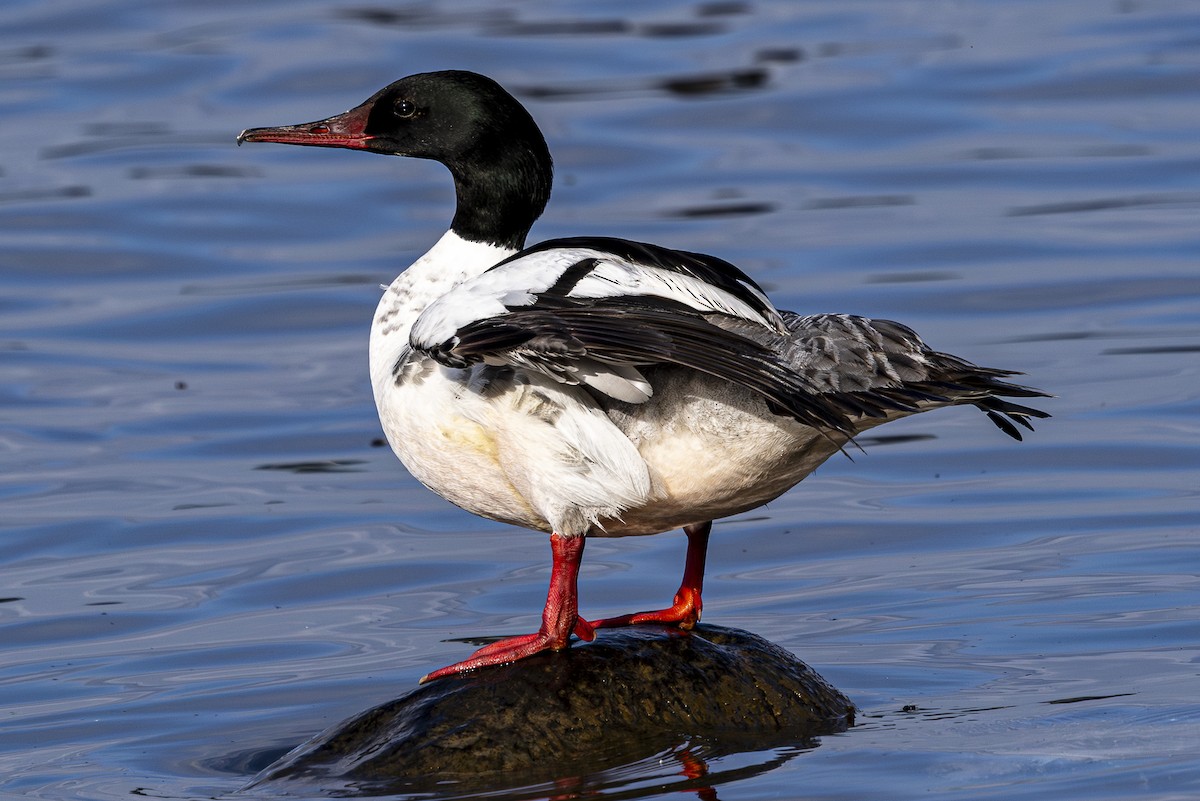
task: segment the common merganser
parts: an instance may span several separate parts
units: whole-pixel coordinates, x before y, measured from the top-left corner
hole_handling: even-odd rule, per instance
[[[370,372],[380,419],[390,445],[413,476],[451,503],[483,517],[549,533],[554,565],[539,632],[486,644],[466,660],[429,673],[422,682],[569,646],[572,634],[590,641],[598,628],[653,621],[691,628],[700,618],[704,566],[711,521],[757,508],[791,488],[857,435],[886,421],[949,405],[975,405],[1012,438],[1047,413],[1004,399],[1045,397],[1045,393],[1002,380],[1015,372],[984,368],[928,347],[903,324],[843,314],[802,315],[777,309],[750,277],[722,259],[613,237],[558,238],[523,250],[528,232],[549,201],[553,163],[543,136],[528,111],[495,81],[469,71],[442,71],[409,76],[390,84],[350,111],[314,123],[244,130],[237,140],[341,148],[435,160],[450,168],[458,202],[449,232],[387,287],[375,314],[370,336]],[[670,608],[588,622],[577,613],[577,578],[586,538],[654,534],[682,527],[689,539],[682,582]]]

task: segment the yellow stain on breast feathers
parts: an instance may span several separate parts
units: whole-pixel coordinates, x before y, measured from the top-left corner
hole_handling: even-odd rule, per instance
[[[436,425],[435,430],[440,439],[439,458],[442,467],[437,476],[428,476],[425,483],[453,503],[488,518],[537,530],[548,530],[543,516],[536,511],[503,468],[498,437],[484,426],[462,417],[455,416]],[[449,474],[470,478],[468,482],[443,484],[440,480]]]
[[[439,425],[438,431],[447,446],[454,452],[466,452],[480,455],[494,463],[499,462],[499,446],[494,435],[479,424],[461,417],[456,417],[448,424]]]

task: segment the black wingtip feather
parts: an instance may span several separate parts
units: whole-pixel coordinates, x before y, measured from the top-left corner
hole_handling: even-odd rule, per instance
[[[1030,431],[1035,430],[1030,418],[1045,419],[1051,417],[1050,413],[1031,407],[1005,400],[1004,397],[1051,397],[1037,389],[998,381],[990,381],[987,388],[992,394],[974,402],[1002,432],[1019,441],[1023,439],[1021,433],[1013,424],[1015,423]]]

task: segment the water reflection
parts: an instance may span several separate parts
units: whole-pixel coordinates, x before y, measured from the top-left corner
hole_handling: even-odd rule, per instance
[[[552,779],[523,781],[518,775],[511,778],[520,783],[510,786],[503,780],[487,786],[472,782],[440,781],[434,786],[416,786],[354,781],[325,783],[318,788],[301,789],[295,785],[276,787],[255,781],[239,794],[257,797],[278,794],[289,797],[309,793],[342,797],[371,797],[422,798],[450,801],[461,799],[478,799],[482,801],[563,801],[600,796],[614,796],[625,799],[656,798],[668,794],[710,801],[718,799],[720,786],[767,774],[782,767],[817,744],[799,744],[758,752],[724,753],[699,739],[606,769],[588,773],[563,774]],[[279,754],[278,748],[261,752],[249,752],[217,760],[207,766],[213,769],[238,775],[255,766],[273,761]]]
[[[1130,208],[1144,206],[1200,206],[1200,193],[1165,193],[1159,194],[1071,201],[1015,207],[1008,210],[1008,216],[1029,216],[1055,214],[1067,214]]]
[[[767,750],[728,754],[701,740],[687,740],[678,745],[614,767],[587,773],[563,774],[551,779],[533,780],[509,786],[504,781],[488,786],[450,781],[439,782],[436,787],[419,788],[358,782],[332,783],[305,790],[295,785],[276,787],[256,780],[236,795],[256,797],[318,793],[323,796],[420,798],[454,801],[458,799],[478,799],[482,801],[562,801],[603,796],[633,799],[661,797],[666,794],[684,798],[692,796],[703,801],[716,801],[722,786],[764,775],[781,768],[817,744],[799,744]],[[279,747],[260,751],[238,752],[205,764],[206,769],[233,775],[253,773],[283,756]]]

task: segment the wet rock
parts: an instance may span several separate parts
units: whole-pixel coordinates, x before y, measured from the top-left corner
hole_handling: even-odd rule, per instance
[[[562,782],[657,755],[674,755],[686,776],[698,780],[705,773],[702,757],[786,747],[813,747],[816,736],[845,730],[854,721],[852,703],[792,654],[749,632],[702,625],[690,633],[656,625],[601,631],[595,642],[450,679],[434,681],[325,732],[263,771],[251,786],[260,789],[297,782],[343,793],[379,794],[454,788],[458,792],[521,786],[546,781]]]

